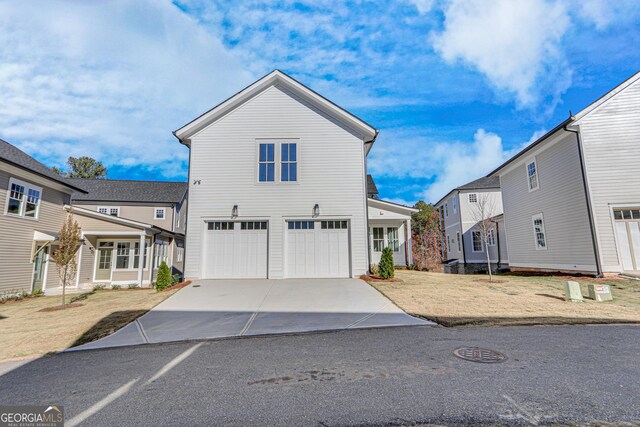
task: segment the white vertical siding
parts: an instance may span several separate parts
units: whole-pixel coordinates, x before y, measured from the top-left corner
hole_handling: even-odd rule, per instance
[[[284,274],[284,221],[286,217],[310,218],[314,204],[319,204],[322,218],[349,217],[351,226],[352,275],[357,276],[367,271],[367,242],[363,139],[293,94],[277,86],[272,86],[195,135],[191,140],[191,155],[186,263],[185,270],[187,277],[201,277],[201,255],[203,226],[205,217],[230,217],[233,205],[238,205],[240,219],[249,217],[269,219],[269,235],[268,262],[270,278],[281,278]],[[298,139],[298,183],[257,183],[257,138]],[[200,185],[193,185],[194,180],[201,181]]]
[[[575,133],[562,132],[528,153],[527,159],[535,157],[538,171],[539,189],[529,192],[527,183],[526,162],[522,161],[516,166],[500,176],[507,238],[509,263],[511,267],[519,267],[558,270],[571,270],[595,272],[595,260],[588,217],[577,143]],[[547,250],[536,250],[532,222],[532,215],[543,213],[546,234]]]
[[[621,272],[622,268],[617,252],[610,207],[629,205],[640,206],[640,82],[636,81],[595,110],[584,117],[580,122],[580,130],[583,147],[585,166],[594,216],[602,266],[604,272]]]

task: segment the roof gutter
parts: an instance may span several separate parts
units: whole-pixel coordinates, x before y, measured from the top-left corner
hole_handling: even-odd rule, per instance
[[[582,145],[579,131],[568,128],[569,123],[574,120],[575,116],[571,116],[569,121],[564,125],[563,129],[568,132],[574,133],[576,137],[580,163],[581,173],[584,192],[591,235],[596,267],[596,277],[602,277],[603,275],[597,241],[597,237],[593,218],[592,207],[586,176]]]

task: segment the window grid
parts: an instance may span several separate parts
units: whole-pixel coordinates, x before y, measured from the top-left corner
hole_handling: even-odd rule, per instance
[[[614,219],[619,221],[624,220],[636,220],[640,219],[640,209],[618,209],[614,210]]]
[[[473,252],[481,252],[483,246],[482,242],[481,233],[480,231],[473,231],[472,234],[472,246]]]
[[[260,143],[259,146],[259,182],[273,182],[275,178],[275,144],[271,143]]]
[[[37,218],[41,199],[42,190],[38,187],[18,181],[12,177],[9,182],[8,193],[8,201],[5,213],[10,215],[21,216],[34,219]]]
[[[315,221],[288,221],[288,229],[314,229],[315,227]]]
[[[348,228],[348,224],[346,220],[342,220],[344,221],[321,221],[321,229],[346,229]]]
[[[546,239],[546,234],[544,225],[544,221],[542,215],[538,215],[533,217],[533,223],[535,243],[537,250],[544,250],[547,248]]]
[[[282,143],[281,146],[281,181],[286,182],[292,182],[297,181],[297,143]]]
[[[130,253],[130,242],[118,242],[116,252],[116,264],[115,269],[129,269]]]
[[[457,248],[458,252],[460,252],[462,251],[461,244],[460,232],[456,232],[456,236]]]
[[[381,252],[384,247],[384,228],[382,227],[373,227],[373,250],[376,252]]]
[[[477,198],[477,194],[475,193],[469,193],[468,196],[469,203],[477,203],[478,199]]]
[[[538,188],[539,184],[538,185],[537,169],[537,165],[535,161],[534,161],[527,164],[527,169],[528,185],[529,191],[532,191]]]
[[[240,223],[241,227],[241,230],[266,230],[267,228],[267,222],[265,221],[244,221]]]
[[[399,252],[399,244],[398,229],[396,228],[387,228],[387,232],[388,246],[395,252]]]
[[[164,220],[165,218],[165,208],[155,208],[154,219],[159,220]]]
[[[208,230],[222,231],[233,230],[234,230],[235,226],[235,222],[223,221],[216,221],[214,222],[208,222]]]
[[[493,229],[489,229],[491,230],[488,230],[487,239],[489,247],[490,246],[495,246],[496,242],[495,237],[495,233]]]

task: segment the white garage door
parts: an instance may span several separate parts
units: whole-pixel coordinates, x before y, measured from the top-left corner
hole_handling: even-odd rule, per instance
[[[267,278],[267,249],[268,223],[264,221],[215,221],[208,223],[205,231],[206,235],[203,241],[204,248],[203,253],[203,278]]]
[[[286,259],[287,277],[294,278],[332,278],[349,277],[350,272],[349,239],[348,221],[336,220],[329,221],[287,221],[287,255]]]

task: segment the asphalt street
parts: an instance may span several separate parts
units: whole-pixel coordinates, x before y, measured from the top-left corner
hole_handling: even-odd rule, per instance
[[[284,425],[337,426],[437,424],[443,425],[512,424],[531,425],[583,423],[640,423],[640,327],[631,325],[515,327],[476,328],[407,327],[270,337],[261,337],[129,347],[59,354],[34,360],[0,376],[0,404],[63,404],[67,426],[192,425]],[[507,360],[496,364],[481,364],[455,358],[451,351],[460,346],[484,347],[505,353]]]

